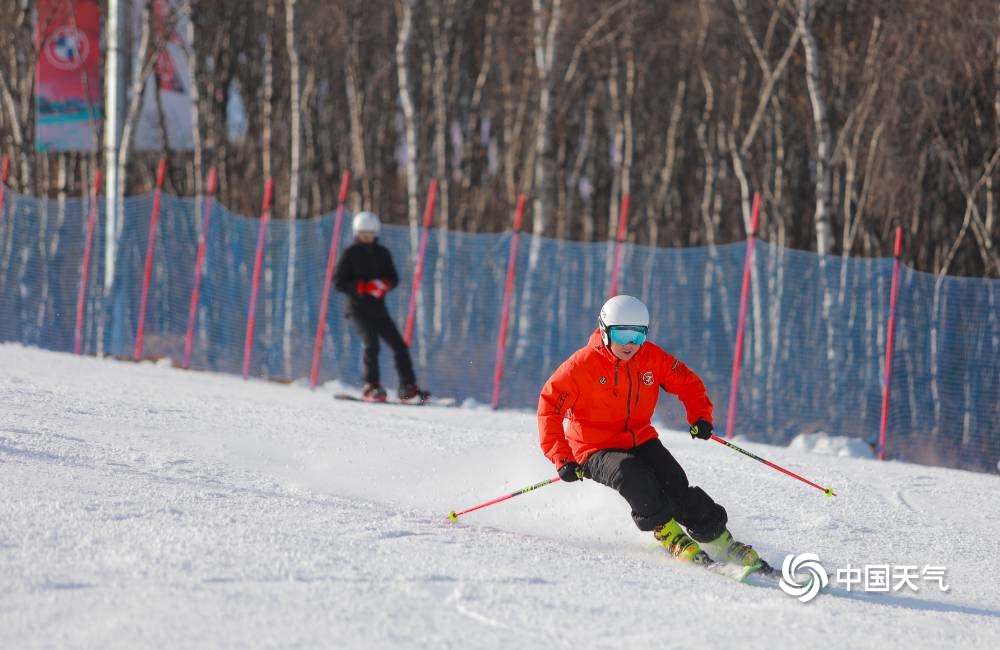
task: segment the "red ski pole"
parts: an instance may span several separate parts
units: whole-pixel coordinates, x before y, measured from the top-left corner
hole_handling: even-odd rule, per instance
[[[10,155],[5,153],[0,164],[0,225],[2,225],[3,211],[5,196],[5,189],[8,181],[10,169]]]
[[[820,490],[824,492],[826,496],[837,496],[831,487],[825,488],[802,477],[770,461],[761,458],[752,453],[733,444],[726,440],[712,434],[711,439],[735,450],[768,466]]]
[[[324,284],[315,340],[312,366],[310,376],[310,388],[314,389],[317,383],[321,352],[324,338],[324,332],[329,304],[329,296],[332,283],[332,277],[337,257],[337,249],[340,244],[340,237],[342,220],[350,176],[349,170],[345,170],[342,176],[338,205],[334,222],[334,227],[328,254],[328,259],[324,279]]]
[[[189,369],[193,340],[194,328],[196,323],[199,301],[200,286],[202,277],[210,218],[212,213],[212,203],[217,181],[217,169],[214,165],[210,171],[201,230],[199,234],[195,266],[193,286],[190,305],[183,364],[184,369]]]
[[[150,228],[148,236],[138,324],[135,344],[134,361],[141,361],[144,341],[144,331],[148,301],[149,290],[154,259],[157,227],[159,217],[162,191],[166,170],[166,157],[160,157],[156,178],[156,185],[150,222]]]
[[[551,484],[561,480],[559,476],[551,478],[521,489],[509,494],[492,500],[459,512],[451,511],[448,518],[455,522],[459,516],[509,499],[517,496]]]
[[[621,204],[618,228],[614,254],[614,263],[612,271],[611,285],[609,295],[611,297],[618,295],[618,287],[623,254],[623,246],[626,230],[629,209],[630,199],[628,194],[623,194]]]
[[[902,227],[897,227],[894,254],[894,262],[891,286],[889,317],[887,327],[888,333],[887,338],[885,362],[885,381],[884,385],[878,449],[878,460],[885,460],[886,437],[890,399],[890,387],[894,346],[895,316],[896,312],[898,292],[898,279],[901,259],[903,236]]]
[[[494,383],[491,404],[495,411],[498,407],[500,398],[501,384],[503,373],[504,351],[509,321],[509,314],[514,282],[519,238],[524,209],[525,199],[524,194],[519,194],[517,202],[513,233],[510,248],[502,310],[500,330],[498,338],[494,377]]]
[[[437,179],[432,179],[430,185],[424,216],[423,229],[421,236],[417,261],[415,269],[404,339],[408,348],[411,344],[416,312],[417,302],[423,270],[429,232],[431,226],[437,189]]]
[[[753,250],[758,228],[760,211],[760,194],[755,192],[754,197],[751,226],[748,236],[740,303],[736,338],[731,380],[731,387],[725,433],[727,438],[731,438],[734,433],[734,422],[737,403],[737,399],[747,306],[752,269]]]
[[[82,355],[83,340],[82,342],[90,262],[97,211],[97,195],[101,182],[101,171],[99,167],[95,172],[94,179],[94,190],[91,198],[81,270],[77,301],[76,322],[74,337],[74,354]]]
[[[257,300],[258,296],[261,272],[264,258],[264,250],[266,239],[266,232],[270,214],[273,186],[272,178],[270,176],[266,179],[262,214],[260,222],[251,290],[250,302],[248,314],[244,352],[243,378],[247,379],[249,375],[253,347]]]

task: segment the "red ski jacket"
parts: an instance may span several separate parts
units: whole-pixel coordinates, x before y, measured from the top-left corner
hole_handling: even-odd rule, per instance
[[[540,442],[543,453],[558,468],[571,460],[581,464],[593,453],[602,449],[630,449],[659,436],[651,422],[661,389],[678,396],[685,408],[688,422],[692,424],[700,418],[712,422],[713,406],[699,377],[681,362],[651,342],[644,343],[630,361],[621,361],[603,344],[599,330],[595,330],[586,346],[577,351],[561,364],[542,389],[537,410]]]

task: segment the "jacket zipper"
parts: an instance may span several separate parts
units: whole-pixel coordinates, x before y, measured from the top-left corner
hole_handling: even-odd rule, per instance
[[[626,364],[626,376],[628,380],[628,391],[626,397],[626,408],[627,410],[625,422],[625,429],[632,436],[633,448],[637,447],[636,433],[630,429],[632,384],[631,374]],[[614,386],[617,388],[619,384],[619,372],[620,360],[616,359],[614,369]],[[638,401],[638,393],[635,400]]]
[[[626,402],[627,410],[625,425],[626,430],[631,434],[633,442],[633,448],[637,446],[636,434],[630,427],[632,392],[633,385],[632,384],[631,374],[627,364],[626,363],[625,371],[628,382],[628,389]]]

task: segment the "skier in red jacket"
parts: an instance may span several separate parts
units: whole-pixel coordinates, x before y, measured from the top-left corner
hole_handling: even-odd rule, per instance
[[[727,528],[727,512],[699,487],[690,485],[684,470],[660,441],[651,420],[661,389],[676,395],[684,405],[692,438],[711,439],[713,407],[702,380],[679,360],[647,340],[649,309],[636,297],[621,295],[609,299],[601,309],[597,328],[586,345],[561,364],[542,389],[538,406],[539,439],[543,452],[556,467],[561,480],[571,482],[586,477],[615,489],[630,504],[633,520],[640,530],[651,532],[674,557],[705,565],[715,560],[763,569],[764,563],[750,546],[735,541]]]

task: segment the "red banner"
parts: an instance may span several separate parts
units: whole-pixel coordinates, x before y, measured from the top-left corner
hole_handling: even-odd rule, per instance
[[[36,66],[36,150],[41,151],[98,151],[98,126],[102,116],[101,35],[101,14],[97,0],[36,0],[35,41],[40,50]]]

